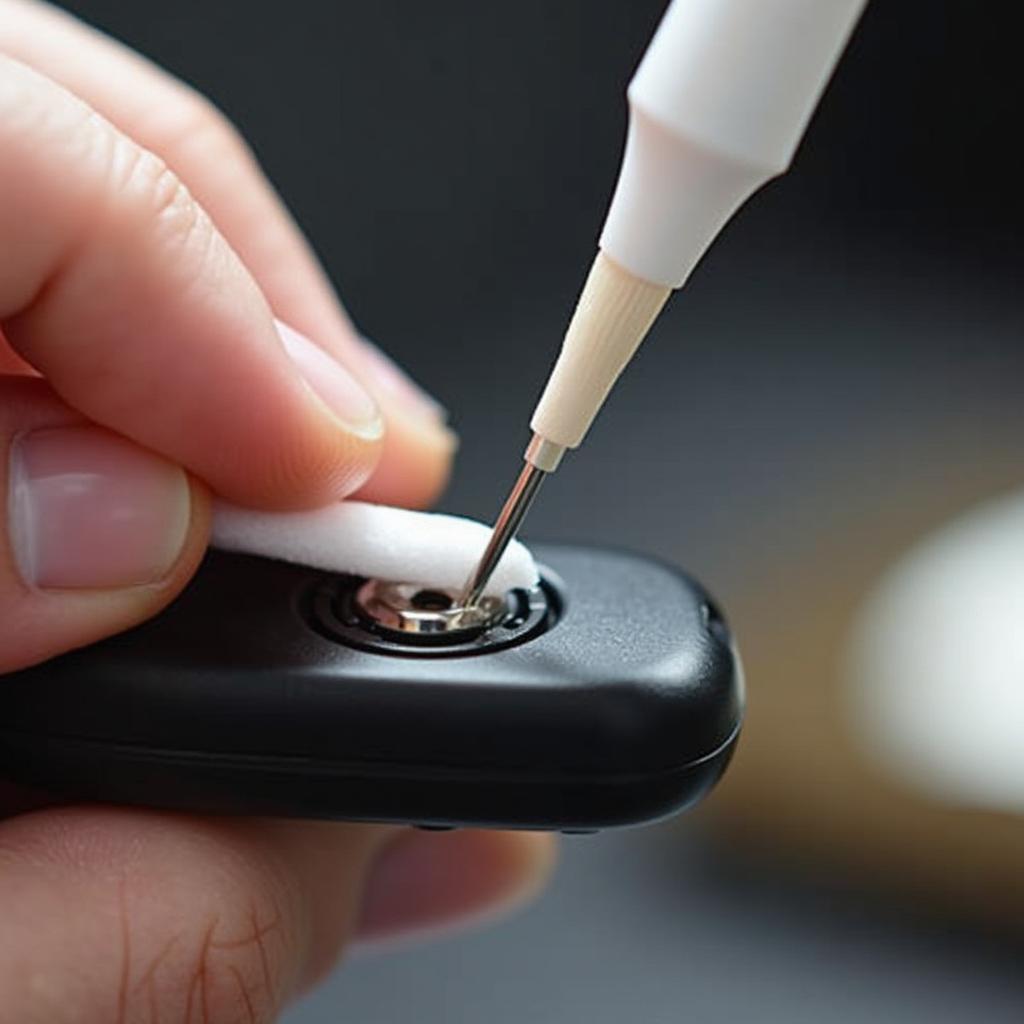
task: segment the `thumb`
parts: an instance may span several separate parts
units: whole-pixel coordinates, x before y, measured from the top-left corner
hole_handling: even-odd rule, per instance
[[[0,504],[0,673],[21,668],[127,628],[155,614],[179,592],[200,561],[209,533],[209,511],[206,490],[177,465],[113,432],[89,423],[61,402],[41,379],[0,375],[0,489],[7,499]]]

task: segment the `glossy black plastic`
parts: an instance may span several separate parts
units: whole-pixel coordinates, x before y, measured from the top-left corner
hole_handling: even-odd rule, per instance
[[[743,700],[739,665],[726,626],[703,590],[687,577],[663,565],[625,553],[579,547],[537,546],[551,612],[544,624],[505,646],[500,629],[469,649],[392,652],[349,643],[327,630],[314,606],[325,587],[342,593],[357,581],[262,558],[213,552],[184,593],[159,617],[122,635],[0,679],[0,775],[71,797],[214,812],[475,826],[592,829],[657,819],[691,804],[710,788],[724,769],[738,734]]]

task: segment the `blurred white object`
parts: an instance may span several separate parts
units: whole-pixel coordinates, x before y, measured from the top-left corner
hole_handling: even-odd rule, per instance
[[[460,588],[472,568],[490,532],[483,524],[462,517],[414,511],[348,500],[319,510],[290,513],[266,513],[220,503],[215,506],[212,542],[216,547],[382,580],[427,584],[439,588]],[[530,587],[539,579],[533,557],[525,546],[517,542],[509,546],[491,578],[486,593],[499,596],[516,587]]]
[[[982,507],[929,536],[889,571],[867,600],[855,626],[848,655],[848,682],[856,736],[878,765],[908,785],[941,801],[1024,812],[1024,492]]]

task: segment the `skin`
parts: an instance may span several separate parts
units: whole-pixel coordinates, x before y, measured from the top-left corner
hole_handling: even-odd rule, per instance
[[[161,610],[189,580],[208,542],[210,492],[268,509],[312,507],[352,495],[415,508],[430,504],[447,478],[455,441],[432,402],[374,370],[376,359],[356,334],[304,240],[232,127],[207,101],[138,56],[51,8],[18,0],[0,0],[0,450],[35,429],[93,425],[184,470],[190,494],[186,541],[166,574],[144,586],[65,590],[27,586],[16,568],[5,519],[0,517],[0,671],[11,671],[126,628]],[[551,866],[552,849],[546,836],[465,831],[446,834],[328,823],[224,820],[101,807],[56,807],[0,786],[0,1024],[272,1021],[286,1002],[329,970],[349,940],[384,942],[490,916],[536,891]],[[273,317],[288,323],[348,368],[376,400],[385,424],[380,437],[348,430],[307,388],[280,344]],[[6,493],[9,458],[0,457],[0,484]]]

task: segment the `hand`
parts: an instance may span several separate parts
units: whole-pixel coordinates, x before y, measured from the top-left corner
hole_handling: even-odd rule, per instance
[[[436,405],[354,333],[303,240],[231,127],[206,101],[138,57],[54,10],[19,0],[0,0],[0,490],[0,672],[17,669],[131,626],[165,606],[190,578],[207,544],[210,490],[239,503],[268,508],[315,506],[356,492],[372,500],[412,506],[428,505],[446,478],[454,442]],[[0,1024],[272,1020],[282,1003],[327,970],[350,935],[373,938],[439,926],[514,902],[534,890],[551,859],[544,837],[467,831],[441,835],[367,826],[223,820],[98,807],[26,809],[21,793],[0,794],[6,817],[0,828]]]

